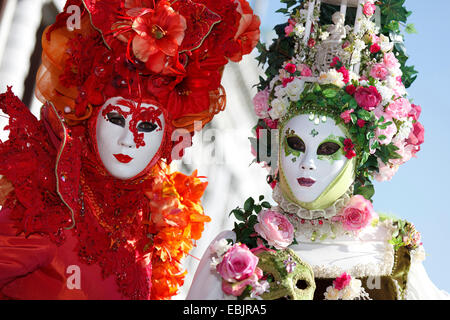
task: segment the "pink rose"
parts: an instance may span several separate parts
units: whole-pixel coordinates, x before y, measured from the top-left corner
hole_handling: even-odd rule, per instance
[[[294,30],[296,23],[294,20],[290,19],[288,20],[289,24],[285,27],[285,33],[286,37],[289,37]]]
[[[241,295],[244,291],[248,285],[250,285],[254,288],[257,284],[258,280],[262,278],[263,274],[263,272],[260,268],[256,267],[255,272],[248,278],[238,282],[228,282],[224,280],[222,280],[222,289],[225,294],[232,295],[237,297]]]
[[[354,97],[359,106],[368,111],[372,111],[373,110],[381,103],[382,99],[382,98],[375,86],[371,86],[369,87],[359,87],[356,91],[354,95]]]
[[[420,117],[421,113],[422,110],[420,106],[413,104],[411,104],[411,110],[408,116],[408,117],[412,117],[414,121],[418,121]]]
[[[397,132],[398,131],[396,125],[392,123],[384,129],[377,128],[375,134],[376,139],[378,140],[380,144],[382,144],[387,145],[391,143],[393,138]],[[386,119],[386,122],[393,121],[390,118]],[[380,139],[381,135],[382,136],[386,137],[384,139]]]
[[[300,71],[301,75],[302,76],[307,77],[311,77],[312,75],[312,70],[305,64],[301,64],[297,66],[297,70]]]
[[[345,230],[352,231],[357,231],[362,229],[368,225],[375,214],[373,207],[371,202],[360,195],[354,195],[350,200],[348,204],[343,209],[340,214],[336,218],[341,221]]]
[[[389,73],[388,69],[383,65],[385,64],[378,63],[373,66],[370,72],[370,74],[373,78],[381,80],[385,80]]]
[[[397,127],[393,121],[392,117],[384,112],[383,107],[379,106],[374,111],[375,116],[379,119],[383,117],[385,121],[383,123],[389,122],[393,122],[391,124],[386,127],[386,129],[383,129],[377,128],[375,133],[376,137],[381,144],[383,144],[387,145],[391,143],[394,136],[397,132]],[[385,136],[385,139],[379,139],[380,136]]]
[[[245,244],[236,244],[228,250],[223,257],[221,263],[217,265],[217,271],[226,282],[236,282],[244,280],[252,276],[255,272],[258,262],[259,262],[259,258],[253,254]]]
[[[375,174],[374,178],[379,182],[390,181],[396,173],[398,170],[399,166],[397,165],[393,165],[388,162],[387,164],[383,163],[380,159],[378,159],[379,171]]]
[[[343,273],[340,277],[336,278],[333,282],[333,286],[335,289],[340,291],[341,290],[348,286],[350,284],[352,277],[346,273]]]
[[[290,35],[294,30],[294,25],[290,24],[286,26],[284,30],[285,32],[286,37],[289,37]]]
[[[344,123],[347,124],[351,121],[351,115],[354,111],[354,109],[349,109],[351,110],[347,110],[342,113],[341,112],[340,118],[343,119]]]
[[[268,117],[269,105],[268,100],[269,102],[269,92],[267,88],[265,90],[261,91],[258,92],[253,99],[254,108],[256,116],[259,118],[263,119]]]
[[[349,71],[344,67],[346,66],[342,66],[342,67],[337,70],[337,71],[343,75],[343,79],[344,83],[346,83],[347,84],[350,80],[349,75]]]
[[[292,243],[294,236],[294,227],[285,216],[275,211],[267,210],[258,213],[258,222],[254,228],[257,233],[263,238],[268,241],[268,244],[275,247],[277,249],[283,249],[287,247]]]
[[[376,7],[371,1],[367,1],[364,5],[363,8],[363,12],[366,16],[370,17],[371,16],[375,13],[376,9]]]
[[[372,43],[380,43],[380,37],[379,37],[374,33],[370,35]]]
[[[407,99],[403,98],[398,98],[400,99],[397,99],[391,103],[386,107],[385,112],[393,118],[399,119],[400,118],[405,118],[407,117],[411,110],[411,104]]]
[[[390,52],[386,53],[384,55],[383,61],[385,66],[390,70],[401,68],[397,58],[395,57],[394,53]]]
[[[405,163],[411,159],[417,151],[416,146],[412,145],[408,145],[405,141],[398,141],[393,144],[399,149],[395,152],[402,158],[396,159],[391,159],[389,162],[393,164],[395,166],[399,166]]]
[[[424,136],[425,130],[423,126],[420,122],[415,122],[411,131],[410,135],[406,141],[407,143],[411,145],[418,146],[424,143]]]

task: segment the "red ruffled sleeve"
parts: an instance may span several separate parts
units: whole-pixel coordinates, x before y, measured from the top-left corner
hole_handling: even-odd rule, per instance
[[[42,267],[49,265],[53,259],[56,253],[56,245],[52,244],[48,237],[33,235],[27,238],[22,235],[16,237],[16,231],[13,227],[13,222],[9,220],[7,210],[2,210],[0,213],[0,291],[9,283],[17,279],[27,275]]]

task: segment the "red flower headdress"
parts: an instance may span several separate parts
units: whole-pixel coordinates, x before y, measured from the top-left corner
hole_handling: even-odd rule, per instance
[[[240,61],[242,56],[251,52],[259,39],[259,19],[253,12],[246,0],[226,0],[218,2],[211,0],[179,0],[172,3],[166,0],[113,0],[109,1],[87,0],[69,0],[65,6],[79,5],[82,9],[81,30],[68,31],[67,23],[70,16],[67,12],[59,15],[56,22],[46,30],[43,39],[43,64],[38,74],[37,95],[42,102],[51,101],[69,125],[76,125],[90,117],[94,108],[104,103],[107,97],[120,96],[139,101],[150,99],[158,102],[161,107],[167,110],[169,123],[175,128],[185,128],[193,133],[193,123],[200,120],[204,125],[225,108],[225,94],[221,84],[223,70],[228,61]]]

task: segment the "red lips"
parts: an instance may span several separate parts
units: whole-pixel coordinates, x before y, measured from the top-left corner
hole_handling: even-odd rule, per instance
[[[308,178],[301,178],[297,179],[297,180],[300,186],[307,187],[311,187],[316,181],[312,179]]]
[[[124,163],[128,163],[132,161],[133,159],[133,158],[127,155],[121,154],[114,154],[114,156],[119,162]]]

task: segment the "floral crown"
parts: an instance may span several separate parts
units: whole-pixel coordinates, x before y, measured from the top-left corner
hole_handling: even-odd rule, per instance
[[[63,13],[59,14],[55,23],[46,30],[43,37],[43,62],[37,78],[37,96],[43,102],[51,101],[68,125],[76,125],[89,118],[96,106],[103,104],[108,97],[119,96],[137,101],[152,100],[166,110],[171,127],[186,129],[193,133],[193,123],[200,120],[204,126],[225,107],[225,93],[221,83],[223,70],[228,61],[238,62],[255,47],[259,39],[260,20],[254,13],[246,0],[180,0],[176,1],[158,0],[68,0]],[[73,19],[73,6],[81,9],[80,28],[67,28]]]
[[[424,140],[424,129],[418,120],[422,109],[408,101],[406,89],[417,78],[417,71],[406,63],[408,59],[403,42],[403,28],[407,33],[415,32],[414,26],[406,23],[410,12],[405,9],[402,0],[308,0],[281,0],[287,7],[278,11],[289,15],[288,22],[274,27],[278,37],[268,49],[262,44],[257,45],[261,54],[257,60],[262,64],[268,64],[265,78],[261,78],[254,101],[255,113],[259,119],[254,129],[257,138],[250,138],[254,150],[260,150],[261,129],[271,130],[280,128],[283,122],[298,114],[309,114],[313,117],[326,115],[335,119],[337,123],[346,127],[350,137],[344,144],[344,154],[350,159],[357,156],[355,192],[370,199],[374,193],[372,178],[381,181],[390,180],[397,171],[399,166],[415,156]],[[276,172],[268,176],[273,188],[277,182]],[[262,162],[257,155],[257,162]],[[276,166],[266,161],[269,166]]]

